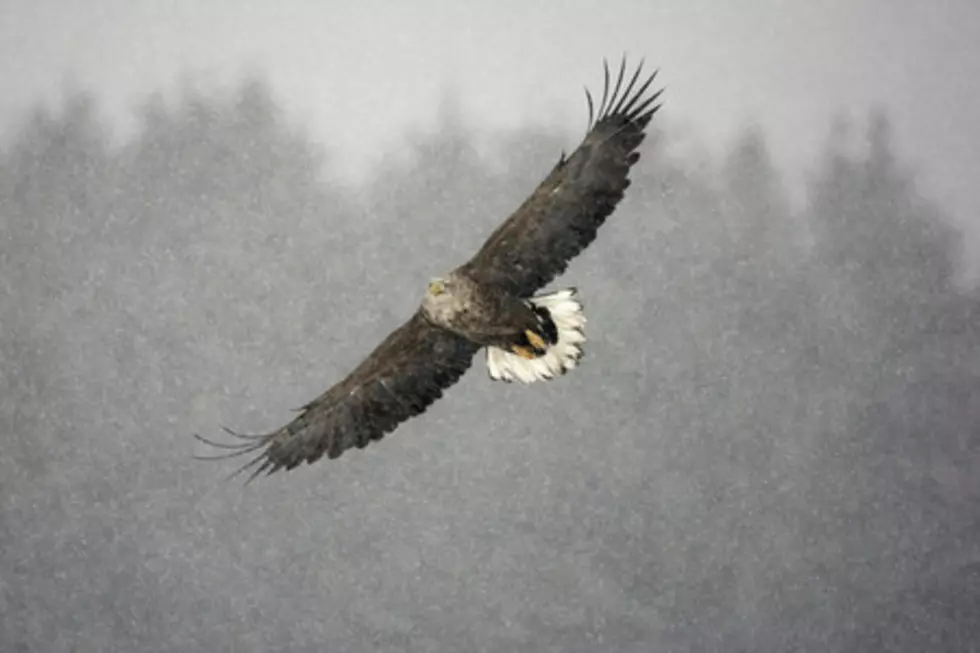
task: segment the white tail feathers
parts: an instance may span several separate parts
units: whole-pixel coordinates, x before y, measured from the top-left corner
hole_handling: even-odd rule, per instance
[[[557,342],[549,347],[544,354],[533,359],[527,359],[509,351],[495,347],[486,347],[486,361],[489,375],[492,379],[510,382],[517,380],[526,384],[541,380],[550,380],[576,367],[583,354],[581,346],[586,340],[583,328],[586,322],[581,303],[575,298],[576,288],[571,288],[552,293],[529,298],[533,305],[547,310],[557,330]]]

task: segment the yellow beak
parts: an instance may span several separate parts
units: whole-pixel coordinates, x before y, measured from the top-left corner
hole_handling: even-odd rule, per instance
[[[430,294],[435,295],[442,295],[445,291],[445,286],[442,280],[434,280],[429,283],[429,290]]]

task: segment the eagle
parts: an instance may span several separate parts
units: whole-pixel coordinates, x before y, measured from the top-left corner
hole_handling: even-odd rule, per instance
[[[311,464],[325,457],[334,460],[353,447],[362,448],[390,433],[407,420],[421,414],[469,369],[475,356],[482,348],[490,379],[527,384],[556,378],[577,366],[583,354],[585,315],[575,287],[544,293],[540,290],[565,271],[569,262],[595,239],[598,229],[612,213],[630,185],[629,171],[639,158],[638,147],[645,139],[645,129],[662,104],[656,103],[664,89],[648,92],[659,70],[641,79],[642,60],[626,82],[626,59],[624,55],[613,88],[608,62],[604,60],[604,92],[596,109],[589,89],[585,89],[589,112],[586,136],[569,157],[563,151],[556,165],[530,196],[495,230],[470,260],[439,278],[431,280],[416,312],[379,344],[351,373],[301,408],[293,420],[275,431],[259,434],[243,434],[224,428],[236,441],[217,442],[195,434],[196,439],[227,452],[199,458],[219,459],[259,452],[233,474],[253,468],[248,483],[259,474],[294,469],[304,462]]]

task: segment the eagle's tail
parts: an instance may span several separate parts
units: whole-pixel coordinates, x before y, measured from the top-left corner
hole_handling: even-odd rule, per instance
[[[495,347],[486,347],[486,358],[488,373],[492,379],[508,382],[518,380],[524,383],[552,379],[576,367],[583,354],[582,345],[586,340],[583,328],[586,322],[582,305],[576,298],[576,288],[569,288],[556,292],[532,297],[528,301],[536,310],[546,312],[554,325],[557,336],[553,343],[549,344],[541,355],[531,358],[526,358],[507,350]]]

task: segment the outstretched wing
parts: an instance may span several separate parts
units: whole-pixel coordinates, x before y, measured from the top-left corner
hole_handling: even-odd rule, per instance
[[[595,239],[599,227],[612,212],[630,184],[629,169],[640,157],[635,150],[645,138],[644,129],[661,105],[653,105],[663,90],[645,96],[656,75],[656,70],[636,89],[643,65],[642,61],[623,89],[626,62],[624,57],[611,95],[609,68],[605,63],[605,82],[602,100],[593,123],[593,103],[591,95],[586,88],[589,111],[589,131],[577,150],[566,159],[564,155],[549,175],[526,201],[493,233],[474,257],[460,269],[477,281],[498,285],[519,296],[529,296],[563,272],[570,261]]]
[[[419,312],[387,337],[350,375],[302,408],[300,414],[290,423],[271,433],[256,435],[230,433],[241,441],[236,443],[219,443],[195,436],[206,443],[232,452],[210,458],[226,458],[263,450],[260,454],[235,473],[254,467],[249,481],[262,472],[270,474],[281,469],[291,470],[304,462],[313,463],[325,455],[330,459],[336,458],[351,447],[363,448],[392,431],[402,422],[423,412],[466,372],[479,346],[457,335],[432,325]]]

